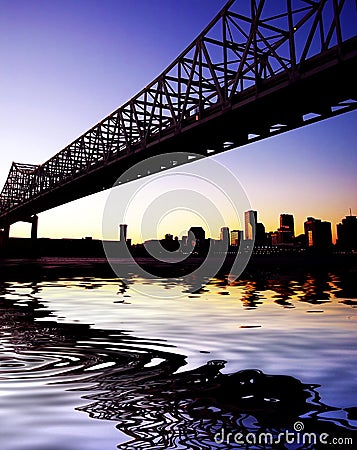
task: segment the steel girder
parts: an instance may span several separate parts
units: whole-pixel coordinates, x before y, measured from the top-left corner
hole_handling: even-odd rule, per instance
[[[0,196],[1,205],[1,209],[6,211],[32,198],[37,192],[37,188],[40,182],[38,170],[40,166],[37,165],[17,163],[13,162],[8,175],[7,180]]]
[[[280,83],[294,83],[302,77],[313,59],[320,58],[325,65],[331,54],[343,60],[345,43],[354,38],[356,33],[357,16],[355,0],[230,0],[203,32],[159,76],[134,97],[43,164],[38,166],[13,164],[0,197],[0,221],[14,209],[61,186],[93,172],[115,160],[122,160],[133,151],[144,150],[169,136],[178,136],[187,129],[195,127],[249,99],[259,98],[260,93]],[[343,111],[355,108],[354,102],[344,98],[336,107]],[[270,134],[289,128],[288,119],[286,123],[271,124]],[[223,150],[238,145],[234,141],[223,144]],[[91,189],[94,193],[104,187],[98,186]],[[330,86],[337,91],[339,86]]]

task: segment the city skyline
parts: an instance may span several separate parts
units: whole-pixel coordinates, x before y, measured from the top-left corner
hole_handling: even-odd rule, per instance
[[[195,224],[187,225],[187,229],[180,236],[172,232],[172,230],[167,230],[162,234],[156,236],[152,236],[149,240],[159,240],[166,239],[168,236],[173,238],[186,239],[192,228],[202,228],[206,235],[206,238],[217,240],[226,240],[228,235],[230,243],[232,239],[232,233],[237,234],[236,238],[238,241],[238,233],[242,233],[244,240],[250,240],[253,234],[251,228],[247,227],[248,219],[242,228],[242,229],[231,227],[225,225],[216,230],[215,236],[210,235],[205,227]],[[289,229],[292,233],[292,237],[295,238],[306,234],[305,224],[311,220],[322,222],[322,224],[327,223],[331,225],[331,231],[334,227],[334,224],[326,218],[320,218],[308,215],[302,225],[303,229],[303,233],[294,233],[295,219],[293,213],[285,213],[280,213],[279,220],[280,226],[275,230],[271,230],[265,229],[265,233],[268,235],[279,231],[283,228]],[[128,238],[132,241],[130,234],[130,225],[126,224],[119,224],[118,233],[119,241],[125,241],[128,232]],[[251,225],[250,219],[255,220],[255,226],[265,224],[258,219],[259,211],[250,210],[244,212],[244,216],[248,218],[249,216],[249,224]],[[331,234],[337,236],[338,230],[346,221],[349,222],[348,218],[353,218],[356,222],[356,216],[352,214],[351,207],[349,210],[349,214],[341,218],[339,222],[335,224],[336,232]],[[141,242],[133,242],[133,244],[140,244],[148,240]],[[283,221],[289,222],[289,225],[282,224]],[[122,229],[125,229],[125,234],[123,233]],[[333,242],[335,245],[337,238]]]
[[[12,161],[27,163],[42,163],[127,100],[160,73],[199,33],[223,6],[226,1],[214,1],[204,5],[198,1],[183,1],[178,4],[159,0],[154,8],[146,2],[138,0],[135,10],[129,2],[121,2],[120,8],[115,1],[108,1],[104,9],[98,1],[84,2],[51,2],[44,7],[39,4],[35,7],[23,0],[3,6],[0,24],[6,37],[0,45],[3,67],[0,90],[2,101],[0,108],[1,120],[0,185],[4,183]],[[357,165],[357,154],[355,150],[357,113],[356,111],[217,155],[213,158],[226,166],[237,176],[246,192],[253,210],[261,211],[261,220],[269,231],[276,229],[278,213],[294,208],[297,235],[303,232],[303,222],[309,215],[329,219],[333,224],[333,238],[336,238],[336,225],[351,207],[353,211],[357,210],[355,169]],[[103,209],[109,192],[104,192],[39,214],[39,237],[81,237],[90,235],[101,238]],[[29,223],[16,223],[11,228],[11,236],[29,237]],[[172,215],[171,223],[181,232],[184,223]],[[136,230],[132,239],[141,239]],[[226,223],[232,230],[235,223]],[[168,218],[161,226],[167,228]],[[180,23],[173,30],[172,23]],[[162,191],[167,186],[163,180]]]
[[[277,231],[281,225],[281,216],[284,215],[293,217],[294,224],[296,232],[294,237],[304,234],[304,225],[305,221],[312,217],[324,221],[330,222],[332,229],[332,242],[335,244],[337,240],[337,232],[338,227],[345,218],[350,216],[355,217],[352,208],[348,208],[345,215],[333,222],[329,217],[320,217],[315,214],[307,214],[301,223],[296,221],[294,212],[283,212],[278,215],[276,219],[276,224],[271,227],[265,226],[265,222],[263,220],[256,217],[257,213],[261,216],[261,212],[256,210],[249,210],[256,214],[255,215],[256,224],[264,224],[266,233],[273,233]],[[180,228],[175,230],[174,220],[171,229],[163,228],[163,223],[167,226],[167,221],[160,224],[160,230],[156,236],[152,236],[148,239],[161,239],[168,233],[181,238],[184,234],[188,232],[188,228],[182,228],[182,223],[180,224]],[[210,235],[210,238],[219,240],[222,228],[227,228],[231,231],[241,231],[246,237],[246,223],[242,221],[240,229],[235,222],[229,225],[223,224],[215,230],[213,235]],[[87,232],[86,234],[75,236],[60,236],[38,235],[39,238],[83,238],[90,235]],[[130,232],[131,228],[135,230],[135,226],[130,228],[130,225],[126,224],[124,229],[120,228],[118,232],[118,237],[123,236]],[[15,235],[12,230],[10,237],[29,237],[30,229],[31,224],[25,224],[27,230],[21,235]],[[189,227],[196,226],[202,226],[208,236],[210,229],[206,226],[204,221],[200,221],[202,222],[190,224]],[[141,240],[134,232],[134,235],[129,236],[133,244],[141,243],[146,240]],[[101,237],[91,235],[92,238],[101,240],[103,238]],[[244,215],[250,211],[245,211]],[[11,227],[15,228],[16,224]],[[61,207],[54,209],[60,209]]]

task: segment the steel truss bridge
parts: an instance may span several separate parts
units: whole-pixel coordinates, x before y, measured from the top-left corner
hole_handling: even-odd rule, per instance
[[[153,81],[126,103],[41,165],[13,163],[0,196],[0,228],[8,231],[10,224],[22,220],[35,222],[35,214],[111,187],[119,176],[136,163],[154,155],[184,151],[208,156],[220,152],[356,109],[357,105],[357,13],[355,0],[230,0],[197,38]],[[168,168],[176,163],[173,157],[166,166],[156,170]]]

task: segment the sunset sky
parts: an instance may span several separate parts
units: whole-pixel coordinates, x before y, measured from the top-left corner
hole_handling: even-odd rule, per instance
[[[10,1],[0,0],[0,58],[0,186],[4,184],[12,161],[37,164],[44,162],[139,91],[153,79],[199,34],[224,4],[224,0],[151,0],[76,0],[14,0]],[[279,213],[294,213],[297,234],[301,233],[307,216],[312,216],[332,222],[334,235],[336,225],[350,210],[357,214],[357,143],[357,111],[334,118],[218,155],[214,158],[228,168],[242,184],[253,209],[258,210],[258,219],[265,224],[267,232],[279,227]],[[39,214],[39,237],[101,237],[103,210],[108,195],[108,191]],[[172,220],[166,219],[157,232],[178,234],[196,223],[178,223],[177,216],[172,216]],[[11,226],[11,236],[29,236],[29,224],[20,223]],[[129,236],[135,241],[139,240],[134,223],[129,223]],[[229,228],[236,228],[238,224],[227,222]]]

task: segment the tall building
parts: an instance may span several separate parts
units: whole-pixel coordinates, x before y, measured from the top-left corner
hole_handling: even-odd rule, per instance
[[[257,219],[257,211],[249,210],[244,213],[245,225],[245,240],[254,240],[255,238],[255,234]]]
[[[194,227],[196,226],[189,228],[189,234],[188,232],[189,238],[193,238],[197,241],[203,242],[205,239],[205,232],[203,228],[201,227]]]
[[[255,246],[265,246],[266,244],[266,236],[265,227],[263,223],[258,222],[257,224],[256,222],[256,231],[255,242]]]
[[[280,217],[280,228],[284,228],[290,231],[291,231],[293,236],[295,235],[294,228],[294,216],[291,214],[281,214]]]
[[[188,247],[199,253],[202,252],[205,247],[205,232],[203,228],[201,227],[192,227],[189,229],[188,236]]]
[[[125,224],[120,224],[120,242],[121,242],[125,243],[127,239],[127,225]]]
[[[188,232],[188,238],[189,244],[192,244],[192,240],[193,242],[194,240],[193,245],[201,244],[202,245],[203,244],[206,237],[206,235],[205,230],[201,227],[191,227]]]
[[[220,231],[220,240],[228,244],[229,246],[230,242],[229,236],[230,236],[229,232],[229,228],[227,227],[222,227]]]
[[[351,214],[340,221],[343,223],[337,224],[337,244],[340,249],[345,250],[357,250],[357,217]]]
[[[304,222],[304,227],[307,246],[308,248],[317,250],[322,251],[326,251],[332,249],[332,239],[331,222],[324,222],[319,219],[316,219],[312,217],[308,217],[306,222]]]
[[[280,227],[277,231],[278,236],[277,237],[277,244],[292,244],[294,240],[294,218],[292,214],[281,214],[280,217]]]

